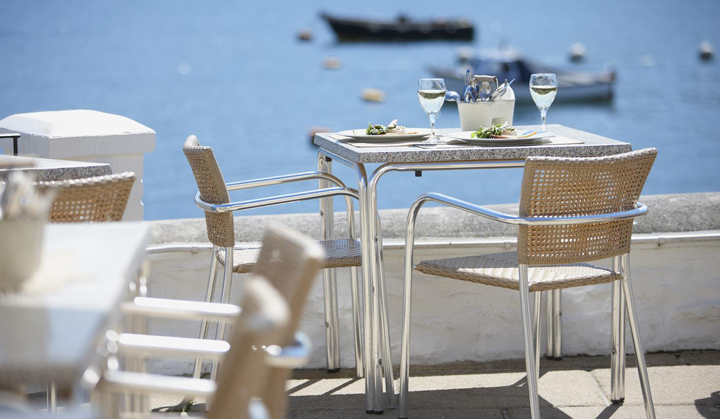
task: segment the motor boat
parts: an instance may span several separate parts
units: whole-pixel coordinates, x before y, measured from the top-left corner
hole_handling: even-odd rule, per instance
[[[400,15],[395,21],[341,18],[322,13],[321,17],[327,21],[335,32],[340,40],[345,41],[414,41],[437,40],[449,40],[468,41],[473,39],[474,33],[474,27],[472,23],[466,20],[457,20],[435,19],[424,21],[411,20],[406,15]]]
[[[569,71],[539,64],[524,58],[517,52],[510,50],[494,50],[492,51],[482,51],[476,55],[463,58],[459,66],[448,68],[429,68],[434,77],[444,78],[447,89],[462,94],[465,72],[469,69],[472,75],[489,75],[496,76],[501,83],[505,80],[515,80],[512,86],[518,103],[533,103],[528,86],[531,74],[538,73],[556,73],[558,83],[558,92],[555,103],[585,101],[606,101],[612,99],[615,76],[615,71],[584,72]]]

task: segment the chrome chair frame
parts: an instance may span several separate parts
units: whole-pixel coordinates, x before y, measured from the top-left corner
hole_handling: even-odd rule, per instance
[[[404,271],[404,291],[401,356],[399,408],[399,418],[408,418],[407,398],[409,390],[409,349],[413,262],[415,223],[421,208],[426,202],[433,202],[506,224],[531,226],[583,224],[623,220],[645,215],[648,210],[646,206],[638,202],[635,208],[627,211],[604,214],[572,217],[530,218],[509,215],[441,194],[435,193],[427,193],[419,197],[410,208],[406,224],[406,233]],[[622,292],[614,280],[612,292],[612,322],[611,397],[615,402],[624,399],[624,331],[620,331],[621,318],[624,318],[622,296],[624,295],[636,356],[638,370],[646,412],[647,419],[655,419],[654,406],[651,393],[644,354],[640,340],[630,275],[629,254],[612,257],[614,271],[622,273]],[[519,284],[521,311],[525,346],[525,358],[532,419],[540,418],[537,382],[539,378],[539,324],[541,292],[535,292],[535,305],[532,319],[529,300],[528,265],[519,263]],[[535,330],[535,341],[533,345],[533,326]]]
[[[227,192],[311,180],[318,180],[320,188],[311,190],[223,204],[214,204],[203,201],[199,191],[195,197],[196,206],[206,212],[215,213],[226,213],[316,199],[321,199],[322,240],[333,239],[334,231],[332,205],[327,203],[333,196],[344,196],[346,201],[349,239],[356,239],[354,220],[354,206],[351,198],[359,199],[358,192],[348,187],[339,179],[331,174],[318,171],[313,171],[226,183]],[[323,279],[327,357],[327,372],[336,372],[340,370],[339,327],[335,268],[322,269]],[[359,294],[358,267],[352,267],[350,271],[356,374],[361,379],[364,375],[363,332],[362,303]],[[233,248],[225,248],[226,259],[221,292],[221,303],[229,303],[233,261]],[[205,301],[213,302],[218,260],[215,255],[221,249],[213,244],[210,269]],[[202,320],[199,338],[206,339],[209,325],[207,320]],[[198,358],[195,364],[193,376],[199,379],[201,372],[202,358]],[[223,340],[225,327],[220,323],[216,332],[216,339]],[[213,363],[211,379],[215,380],[217,373],[217,363]],[[330,184],[337,185],[333,187],[326,186]]]

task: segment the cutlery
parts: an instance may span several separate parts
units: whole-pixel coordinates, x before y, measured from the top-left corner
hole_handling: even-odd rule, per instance
[[[473,94],[473,90],[472,86],[468,85],[465,89],[464,96],[463,94],[464,102],[467,103],[472,103],[476,100]]]

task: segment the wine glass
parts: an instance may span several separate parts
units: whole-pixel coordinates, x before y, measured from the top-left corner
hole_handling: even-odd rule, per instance
[[[424,142],[430,144],[439,144],[439,137],[435,136],[435,122],[438,114],[444,103],[447,90],[445,84],[444,79],[438,78],[428,78],[418,80],[418,97],[421,105],[428,116],[431,124],[431,136]]]
[[[531,95],[534,102],[540,111],[542,123],[542,131],[546,131],[546,119],[547,111],[555,99],[557,91],[557,78],[555,74],[547,73],[539,73],[537,74],[532,74],[530,79],[529,86]]]

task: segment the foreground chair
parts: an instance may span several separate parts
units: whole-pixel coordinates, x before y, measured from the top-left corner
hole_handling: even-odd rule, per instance
[[[528,157],[526,161],[518,216],[504,214],[436,193],[423,194],[412,206],[407,221],[403,328],[400,381],[399,418],[408,418],[410,328],[414,233],[415,222],[422,204],[432,201],[500,222],[519,225],[517,252],[495,254],[420,262],[414,269],[427,274],[505,288],[519,290],[524,337],[527,378],[532,419],[540,418],[537,382],[539,375],[539,331],[540,297],[542,291],[613,282],[613,317],[613,352],[624,355],[624,341],[617,340],[616,333],[622,312],[618,308],[620,292],[616,285],[619,280],[622,284],[635,350],[647,417],[654,418],[655,414],[639,332],[630,277],[629,256],[633,219],[647,213],[647,207],[637,202],[657,153],[656,149],[645,149],[619,155],[595,158],[566,158]],[[624,376],[613,361],[612,394],[617,394]],[[610,270],[584,263],[612,257],[614,269]],[[530,314],[529,291],[535,293],[534,320]],[[536,334],[533,345],[533,326]]]
[[[361,250],[359,242],[355,239],[352,198],[358,199],[356,191],[346,187],[340,180],[329,174],[317,172],[302,173],[226,184],[211,148],[201,145],[195,136],[189,136],[185,142],[183,149],[194,174],[199,191],[196,197],[196,205],[205,211],[208,239],[213,245],[211,262],[205,302],[213,301],[217,263],[224,266],[221,301],[226,304],[229,300],[232,273],[248,273],[253,271],[258,253],[257,248],[233,249],[235,244],[233,212],[262,207],[336,196],[346,197],[349,239],[330,240],[319,242],[325,252],[323,279],[328,371],[333,372],[340,370],[339,339],[339,327],[337,309],[337,295],[333,272],[326,271],[331,268],[351,267],[351,289],[353,309],[356,372],[359,377],[363,377],[361,295],[358,290],[358,268],[361,264]],[[229,191],[252,188],[313,179],[331,183],[337,186],[259,199],[230,203]],[[208,324],[205,320],[201,325],[200,339],[207,338]],[[193,376],[200,377],[202,360],[197,359]],[[223,339],[224,328],[218,326],[217,339]],[[212,366],[211,379],[216,376],[216,367]]]
[[[267,417],[264,406],[250,403],[254,397],[258,397],[269,367],[267,351],[254,349],[268,346],[271,352],[286,328],[290,317],[288,306],[281,294],[263,277],[253,277],[245,281],[242,302],[244,309],[235,322],[230,347],[223,360],[227,367],[219,375],[217,385],[211,381],[180,377],[161,376],[134,372],[125,372],[112,369],[105,371],[96,389],[103,396],[101,401],[103,418],[121,417],[120,393],[146,395],[152,393],[172,394],[180,396],[192,395],[213,399],[213,407],[207,418],[254,418]],[[128,336],[121,335],[117,343],[130,348],[119,351],[122,356],[140,350],[137,341]],[[145,353],[156,351],[165,344],[164,352],[168,354],[167,342],[157,338],[154,349],[146,339]],[[186,350],[185,356],[192,351],[193,344],[183,342]],[[182,347],[178,344],[175,356],[182,356]],[[134,412],[146,414],[150,412]]]
[[[134,316],[148,316],[190,320],[206,319],[234,324],[230,345],[222,341],[176,338],[130,334],[121,334],[117,340],[117,353],[128,360],[153,356],[176,357],[202,357],[221,361],[224,367],[219,371],[217,388],[213,381],[174,377],[161,377],[137,373],[110,371],[104,375],[104,387],[115,392],[128,392],[136,394],[169,393],[185,396],[204,396],[212,399],[209,417],[232,417],[237,412],[246,412],[245,404],[253,396],[264,400],[270,418],[286,418],[286,403],[285,383],[292,369],[304,365],[310,357],[309,340],[297,331],[306,300],[318,271],[323,262],[323,251],[315,242],[295,232],[276,226],[270,226],[266,231],[254,274],[243,283],[241,308],[230,304],[207,303],[137,297],[134,302],[123,305],[123,313]],[[276,312],[264,320],[257,313],[268,314],[257,301],[265,301],[277,292],[287,303],[283,309],[289,314],[281,323]],[[265,326],[263,334],[253,338],[248,336],[249,326],[263,325],[263,321],[276,325],[271,332]],[[251,346],[258,348],[268,346],[266,350],[248,351]],[[254,319],[248,324],[243,320]]]
[[[38,187],[50,189],[57,189],[57,196],[54,201],[51,209],[50,222],[57,223],[98,222],[121,221],[127,205],[128,199],[136,176],[132,171],[119,174],[58,181],[38,182]]]

